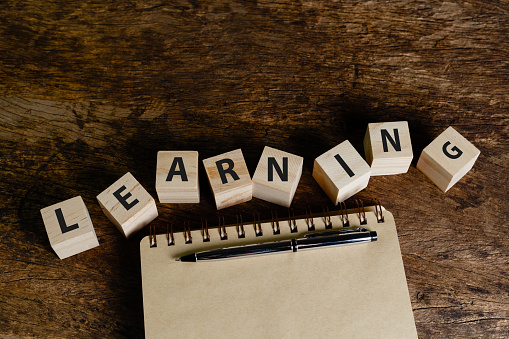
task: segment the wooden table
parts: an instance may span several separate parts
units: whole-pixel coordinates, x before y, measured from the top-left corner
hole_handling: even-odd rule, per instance
[[[182,1],[66,2],[52,1],[4,1],[0,6],[0,138],[1,142],[0,195],[0,337],[143,337],[144,330],[138,241],[149,233],[146,228],[127,241],[105,216],[94,197],[129,170],[154,197],[156,154],[158,150],[198,150],[202,159],[241,147],[252,175],[265,144],[305,157],[303,175],[292,206],[298,214],[308,206],[317,211],[329,201],[311,175],[314,158],[347,138],[364,155],[362,142],[368,122],[408,120],[414,149],[414,160],[408,174],[372,177],[367,188],[353,198],[378,197],[395,216],[416,324],[420,337],[509,338],[509,256],[507,190],[509,99],[509,6],[504,2],[463,1],[441,2],[430,1],[258,2]],[[414,167],[422,149],[451,124],[482,151],[473,169],[445,195]],[[51,249],[39,209],[81,194],[89,210],[101,246],[61,261]],[[216,221],[217,211],[202,167],[200,174],[202,199],[199,205],[158,204],[160,216],[152,223],[163,232],[168,222],[179,230],[188,219],[193,228],[199,228],[201,218]],[[257,210],[264,219],[270,218],[270,210],[286,211],[271,204],[256,199],[221,211],[232,224],[238,212],[248,216]]]

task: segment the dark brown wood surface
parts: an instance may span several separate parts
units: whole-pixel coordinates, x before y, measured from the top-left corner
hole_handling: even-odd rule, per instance
[[[509,4],[505,1],[297,1],[279,2],[215,1],[18,1],[6,0],[0,6],[0,336],[5,337],[123,338],[144,336],[139,251],[139,240],[149,232],[146,228],[127,241],[101,211],[95,196],[129,170],[154,197],[156,154],[158,150],[198,150],[202,159],[241,147],[252,174],[265,144],[305,157],[304,170],[293,204],[297,214],[309,206],[317,212],[329,201],[311,175],[314,158],[348,138],[363,155],[362,141],[369,122],[407,120],[410,126],[415,160],[407,174],[375,177],[355,198],[378,197],[395,216],[417,329],[421,338],[509,338],[509,253],[507,191],[509,100]],[[414,167],[422,149],[450,124],[482,151],[473,169],[445,195]],[[61,261],[50,248],[39,209],[77,195],[84,197],[101,246]],[[158,204],[160,216],[152,223],[162,231],[170,221],[178,231],[186,220],[199,229],[201,216],[214,224],[217,212],[202,168],[200,173],[202,200],[198,205]],[[248,219],[254,210],[267,219],[272,208],[283,214],[286,210],[255,199],[222,211],[230,224],[240,212]]]

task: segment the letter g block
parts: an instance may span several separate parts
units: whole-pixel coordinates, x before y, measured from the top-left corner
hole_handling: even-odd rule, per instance
[[[473,166],[480,153],[479,150],[452,127],[449,127],[443,132],[424,149],[417,163],[417,168],[423,172],[431,181],[443,191],[446,192],[470,170]]]

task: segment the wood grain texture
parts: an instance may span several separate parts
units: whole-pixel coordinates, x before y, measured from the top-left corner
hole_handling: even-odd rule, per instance
[[[303,174],[292,204],[299,215],[307,205],[317,211],[330,202],[311,175],[314,158],[348,138],[360,154],[367,123],[408,120],[415,158],[407,174],[374,177],[357,198],[378,197],[395,216],[419,337],[500,338],[509,337],[509,256],[507,189],[509,102],[509,6],[504,1],[404,1],[286,2],[136,1],[115,2],[5,1],[0,6],[0,153],[2,161],[0,187],[0,335],[6,337],[143,337],[143,320],[138,241],[149,232],[145,228],[127,241],[103,214],[94,197],[129,170],[154,197],[156,159],[159,149],[198,150],[202,159],[241,147],[251,175],[265,145],[304,157]],[[81,194],[89,210],[101,246],[61,261],[52,251],[39,212],[41,208]],[[448,126],[452,126],[482,152],[472,170],[445,194],[414,167],[422,150]],[[202,166],[200,170],[201,203],[190,205],[158,204],[160,216],[153,222],[162,232],[169,221],[179,231],[187,219],[193,228],[200,228],[202,219],[217,220],[214,201]],[[220,212],[233,224],[237,212],[249,217],[254,210],[267,220],[274,205],[255,199]],[[287,212],[276,208],[281,217]]]

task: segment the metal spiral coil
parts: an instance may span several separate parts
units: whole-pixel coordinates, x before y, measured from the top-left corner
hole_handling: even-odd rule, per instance
[[[322,206],[322,213],[313,215],[312,209],[308,206],[305,207],[305,214],[297,219],[304,219],[307,226],[307,231],[315,231],[317,227],[316,220],[321,220],[325,229],[333,229],[332,216],[338,216],[342,227],[350,227],[350,223],[347,206],[344,202],[340,202],[338,210],[331,210],[326,206]],[[287,221],[292,234],[298,232],[297,220],[295,213],[293,208],[288,208],[288,218],[279,218],[276,210],[271,210],[271,219],[263,222],[266,223],[270,222],[273,235],[281,234],[281,221]],[[360,199],[355,199],[355,214],[359,219],[360,225],[367,225],[366,208]],[[373,198],[369,202],[374,208],[374,213],[378,223],[384,223],[383,207],[379,199]],[[221,240],[228,240],[227,229],[224,216],[218,214],[218,226],[213,228],[217,228]],[[252,223],[256,237],[263,236],[262,223],[259,212],[253,212],[253,219]],[[246,237],[245,225],[242,214],[238,214],[236,217],[237,222],[235,226],[238,239]],[[202,219],[201,224],[201,237],[203,242],[211,242],[210,229],[207,221]],[[173,224],[167,222],[166,233],[167,246],[174,246],[176,242],[173,231]],[[184,225],[183,233],[185,244],[192,244],[192,234],[190,224],[188,220]],[[155,225],[150,225],[149,230],[149,241],[150,247],[158,247],[157,241],[156,230]]]

